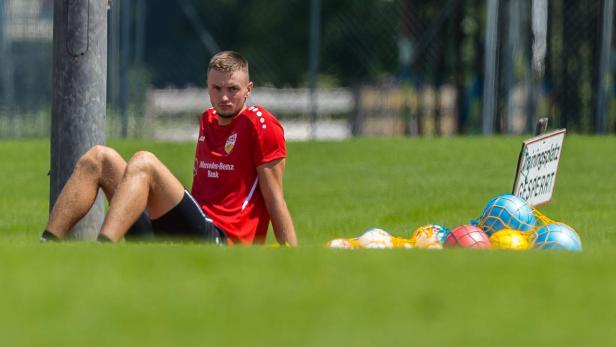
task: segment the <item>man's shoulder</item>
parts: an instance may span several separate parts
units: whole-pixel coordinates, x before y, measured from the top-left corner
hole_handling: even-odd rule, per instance
[[[261,118],[268,119],[276,119],[276,117],[269,111],[262,106],[258,105],[254,105],[244,110],[243,114],[250,119],[257,122],[261,122],[260,120]]]
[[[266,129],[268,125],[275,125],[281,127],[279,120],[269,111],[262,106],[258,105],[254,105],[245,110],[242,114],[258,129]]]
[[[273,114],[263,107],[259,105],[254,105],[245,110],[243,114],[247,120],[248,119],[257,133],[279,133],[283,136],[284,132],[282,124],[280,122]]]

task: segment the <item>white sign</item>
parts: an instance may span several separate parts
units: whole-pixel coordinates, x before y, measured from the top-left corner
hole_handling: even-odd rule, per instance
[[[549,133],[543,134],[528,140],[523,143],[519,158],[515,181],[513,189],[513,194],[524,199],[532,206],[536,206],[546,204],[551,200],[554,187],[566,129],[561,129]]]

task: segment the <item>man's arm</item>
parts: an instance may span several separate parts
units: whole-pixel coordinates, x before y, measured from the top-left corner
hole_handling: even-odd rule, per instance
[[[269,213],[272,223],[273,228],[277,241],[281,244],[287,244],[291,246],[297,246],[297,238],[289,210],[284,199],[283,188],[283,176],[285,165],[285,159],[279,159],[268,163],[258,166],[257,171],[260,189],[265,201],[266,207]]]

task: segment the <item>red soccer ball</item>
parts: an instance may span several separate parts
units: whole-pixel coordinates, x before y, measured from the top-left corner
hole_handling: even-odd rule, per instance
[[[489,238],[485,232],[476,226],[468,225],[462,225],[453,229],[450,234],[446,237],[445,246],[450,247],[474,248],[479,249],[491,248],[491,244]]]

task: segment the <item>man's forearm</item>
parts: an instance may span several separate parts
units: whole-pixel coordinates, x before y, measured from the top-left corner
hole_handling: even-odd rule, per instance
[[[277,241],[282,245],[296,246],[298,242],[292,219],[284,198],[282,186],[282,179],[285,161],[284,158],[270,162],[257,167],[257,172],[259,176],[259,184],[272,224]]]
[[[298,242],[294,226],[291,217],[290,213],[285,203],[275,208],[270,212],[271,216],[273,230],[277,240],[281,245],[297,246]]]

